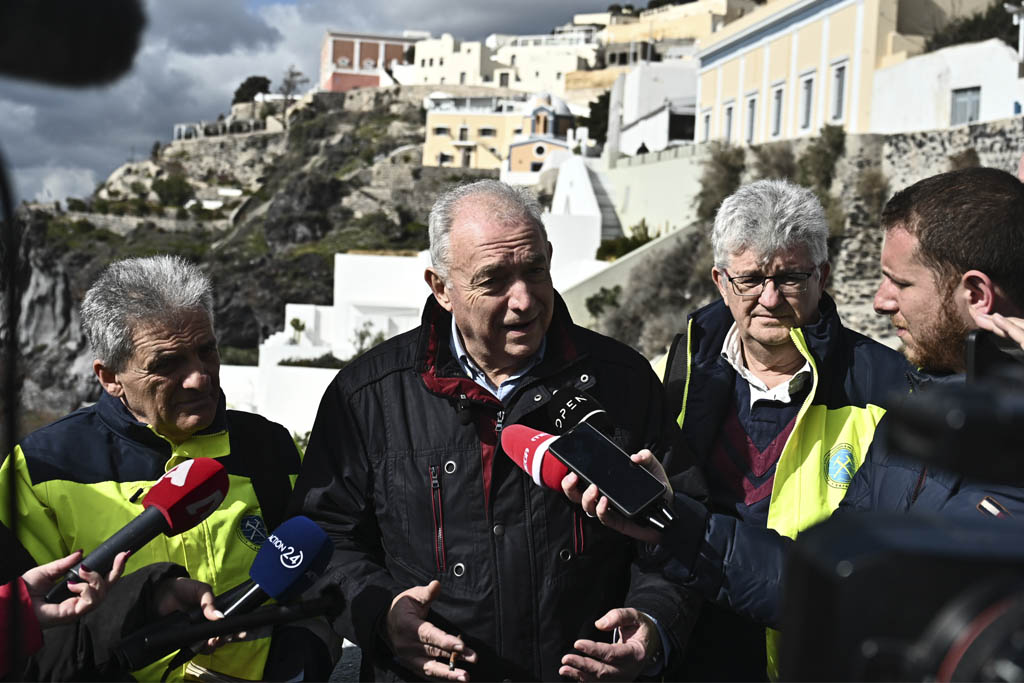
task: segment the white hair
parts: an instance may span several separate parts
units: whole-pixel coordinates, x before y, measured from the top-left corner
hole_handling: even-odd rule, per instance
[[[715,265],[722,268],[728,267],[730,257],[744,251],[753,251],[762,264],[767,263],[778,252],[800,246],[806,247],[816,267],[828,260],[827,240],[828,226],[822,205],[810,189],[782,180],[761,180],[742,187],[723,201],[715,217],[712,239]]]

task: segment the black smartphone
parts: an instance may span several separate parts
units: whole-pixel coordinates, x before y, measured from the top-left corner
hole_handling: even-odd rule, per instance
[[[1024,361],[1024,351],[1019,344],[1011,339],[1001,337],[985,330],[975,329],[968,333],[966,344],[966,375],[967,381],[972,382],[985,377],[998,377],[1002,368],[1013,368],[1021,372],[1021,365]]]
[[[662,502],[666,491],[665,485],[644,468],[632,462],[629,455],[589,423],[583,422],[551,443],[548,451],[589,484],[595,484],[599,490],[621,514],[631,518],[638,516],[656,503]]]

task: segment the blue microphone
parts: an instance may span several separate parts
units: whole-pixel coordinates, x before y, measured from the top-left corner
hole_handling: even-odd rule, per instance
[[[215,604],[226,617],[250,613],[271,598],[284,602],[295,598],[308,589],[325,570],[334,550],[333,544],[324,531],[308,517],[296,516],[282,523],[264,542],[250,568],[250,580],[218,597]],[[142,646],[146,653],[142,667],[173,650],[165,645],[168,638],[155,634],[142,637]],[[188,662],[198,654],[206,641],[199,641],[179,651],[168,665],[162,680],[175,668]],[[158,622],[146,632],[151,633],[163,623]],[[133,670],[141,668],[133,662]],[[165,625],[160,631],[168,631]]]

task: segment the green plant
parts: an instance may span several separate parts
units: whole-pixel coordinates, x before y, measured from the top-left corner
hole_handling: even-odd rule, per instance
[[[948,157],[950,171],[981,166],[979,155],[975,149],[971,147]]]
[[[834,178],[836,162],[845,154],[845,133],[841,126],[824,125],[819,134],[800,157],[797,163],[797,182],[802,185],[826,192],[830,189]]]
[[[861,198],[867,213],[868,226],[877,225],[884,205],[889,196],[889,185],[888,180],[882,171],[876,168],[872,168],[864,171],[858,176],[856,188],[857,195]]]
[[[293,331],[292,344],[299,344],[301,334],[306,328],[306,323],[297,317],[292,319],[289,323]]]
[[[325,368],[330,368],[339,369],[345,367],[349,361],[339,359],[329,352],[319,357],[310,359],[302,359],[290,358],[279,361],[278,365],[287,366]]]
[[[78,198],[68,197],[66,201],[67,209],[69,211],[88,212],[89,208],[88,204],[84,201]]]
[[[619,298],[622,292],[622,285],[615,285],[613,288],[601,287],[598,292],[592,295],[585,300],[585,304],[588,311],[594,319],[601,317],[607,308],[618,308],[619,304]]]
[[[219,352],[221,363],[225,365],[234,365],[253,366],[258,365],[259,352],[258,348],[245,348],[230,346],[220,346]]]
[[[709,156],[704,162],[700,181],[701,187],[697,195],[697,215],[700,220],[712,220],[721,202],[739,187],[745,166],[745,154],[743,148],[730,146],[719,142],[712,142],[709,146]]]
[[[194,189],[182,173],[171,173],[165,178],[159,178],[152,183],[152,189],[158,196],[162,205],[169,206],[182,206],[195,195]]]
[[[1013,48],[1017,48],[1018,30],[1009,20],[1001,0],[994,0],[985,11],[970,16],[953,19],[927,39],[924,51],[929,52],[951,45],[986,40],[992,38],[998,38]]]
[[[750,147],[754,154],[753,173],[759,179],[776,179],[791,180],[797,176],[797,162],[791,144],[787,141],[769,143]]]
[[[130,189],[136,196],[145,198],[144,197],[148,194],[148,190],[144,183],[137,181],[133,181],[130,186]]]
[[[365,321],[362,325],[353,332],[352,342],[356,349],[351,360],[361,355],[374,346],[386,340],[383,330],[374,333],[372,321]]]
[[[308,445],[311,434],[311,430],[307,430],[304,434],[301,435],[296,432],[292,432],[292,438],[295,445],[300,454],[304,454]]]
[[[654,236],[650,231],[644,218],[640,223],[631,228],[628,235],[610,240],[602,240],[595,257],[600,260],[612,260],[628,253],[652,240]]]

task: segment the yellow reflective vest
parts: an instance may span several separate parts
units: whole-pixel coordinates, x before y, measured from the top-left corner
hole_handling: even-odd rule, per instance
[[[226,591],[248,579],[249,569],[267,533],[264,512],[254,490],[251,453],[232,453],[232,444],[243,443],[228,431],[245,431],[245,444],[261,443],[282,459],[277,473],[286,478],[284,492],[290,491],[301,461],[291,437],[283,427],[252,414],[224,410],[223,399],[214,424],[176,447],[150,427],[137,422],[119,401],[103,393],[101,400],[27,436],[0,467],[0,491],[6,491],[10,478],[15,478],[17,538],[37,563],[46,563],[82,548],[86,554],[142,512],[141,498],[165,471],[189,458],[216,457],[228,471],[230,488],[221,506],[194,528],[172,537],[161,535],[137,551],[127,560],[126,573],[155,562],[171,562],[184,566],[191,577],[210,584],[215,595]],[[239,679],[260,680],[271,640],[266,637],[220,647],[212,655],[201,655],[192,661],[201,666]],[[133,674],[138,680],[159,680],[173,654]],[[0,521],[11,527],[6,506],[0,506]],[[172,672],[168,680],[182,680],[185,667]]]

